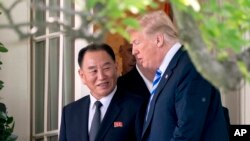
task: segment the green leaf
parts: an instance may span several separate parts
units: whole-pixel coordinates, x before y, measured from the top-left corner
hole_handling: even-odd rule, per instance
[[[87,0],[86,3],[87,8],[90,9],[94,7],[99,0]]]
[[[139,26],[139,24],[135,18],[127,18],[123,20],[123,24],[124,24],[131,27],[138,28]]]
[[[14,121],[11,127],[11,131],[13,132],[14,131],[15,123]]]
[[[5,114],[6,112],[6,108],[5,104],[0,102],[0,111],[4,112]]]
[[[3,64],[1,60],[0,63],[1,66]]]
[[[4,84],[3,86],[4,82],[0,80],[0,91],[4,86]]]
[[[7,139],[6,141],[16,141],[18,137],[19,136],[17,136],[13,134],[11,134]]]
[[[129,41],[129,36],[128,32],[125,31],[124,28],[118,28],[116,29],[117,33],[118,33],[127,40]]]
[[[1,83],[0,85],[0,90],[4,87]]]
[[[4,46],[0,41],[0,52],[8,52],[8,49],[4,47]]]
[[[13,117],[8,117],[7,120],[7,124],[11,124],[13,121]]]
[[[1,111],[0,112],[0,119],[2,119],[6,121],[7,119],[7,114]]]
[[[244,77],[245,78],[250,82],[250,71],[249,73],[247,67],[245,63],[241,61],[238,61],[237,64],[239,68],[239,69]]]
[[[219,51],[217,56],[217,60],[222,61],[224,61],[229,58],[229,55],[227,51],[223,50],[221,51]]]

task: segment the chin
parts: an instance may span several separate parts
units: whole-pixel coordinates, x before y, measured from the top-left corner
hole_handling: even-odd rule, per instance
[[[103,96],[106,96],[110,94],[112,91],[111,89],[107,89],[109,90],[105,90],[101,92],[102,97]]]
[[[144,68],[148,68],[149,67],[145,64],[143,63],[140,65]]]

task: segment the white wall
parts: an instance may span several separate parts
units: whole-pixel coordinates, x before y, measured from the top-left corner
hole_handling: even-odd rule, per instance
[[[76,39],[75,42],[75,58],[74,56],[75,64],[75,96],[74,94],[75,100],[77,100],[89,94],[90,94],[90,92],[87,86],[83,84],[81,80],[79,75],[78,74],[79,67],[78,62],[78,54],[80,50],[81,49],[89,44],[88,43],[86,40],[82,39]],[[84,28],[85,27],[80,27],[81,25],[81,19],[79,17],[75,16],[75,27],[76,29],[80,28]],[[77,1],[75,7],[76,10],[81,10],[82,6],[83,8],[85,4],[85,1]],[[93,27],[88,31],[93,32]]]
[[[2,99],[0,101],[6,104],[9,116],[13,116],[15,121],[14,134],[18,135],[18,141],[26,141],[30,140],[30,80],[29,82],[30,76],[30,58],[29,39],[24,39],[26,40],[19,41],[15,33],[10,30],[4,30],[0,29],[0,41],[10,50],[6,53],[1,53],[0,58],[3,62],[2,69],[0,72],[0,80],[4,80],[5,86],[0,92],[0,96]],[[28,2],[24,1],[15,8],[12,14],[14,18],[15,22],[25,22],[29,21],[29,11]],[[3,13],[0,17],[0,24],[7,24],[4,13]],[[14,0],[6,0],[0,2],[6,5],[10,5]],[[29,29],[25,28],[24,27],[24,31]]]
[[[78,58],[78,54],[80,50],[81,49],[86,46],[87,46],[87,42],[85,40],[81,40],[79,39],[75,41],[75,100],[77,100],[83,97],[84,96],[88,95],[90,93],[89,90],[86,85],[83,84],[81,80],[79,75],[78,74],[79,67],[77,59]]]
[[[222,93],[223,105],[228,108],[229,111],[230,121],[231,124],[239,124],[241,123],[240,119],[241,115],[240,106],[240,91],[231,91],[233,92]]]
[[[249,103],[250,99],[250,85],[249,83],[245,83],[245,85],[241,91],[241,106],[240,104],[241,108],[240,107],[241,111],[241,123],[244,124],[248,124],[249,126],[250,122],[250,101]]]
[[[225,93],[226,92],[222,93],[222,97],[223,105],[228,108],[229,112],[230,120],[231,124],[250,124],[250,102],[249,104],[250,98],[250,84],[245,81],[243,82],[241,82],[241,88],[238,90],[233,91]]]

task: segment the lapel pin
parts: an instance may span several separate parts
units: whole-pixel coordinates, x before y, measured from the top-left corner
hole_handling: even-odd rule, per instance
[[[123,122],[117,121],[114,122],[114,126],[115,128],[119,127],[123,127]]]
[[[168,73],[165,77],[166,80],[168,77]]]

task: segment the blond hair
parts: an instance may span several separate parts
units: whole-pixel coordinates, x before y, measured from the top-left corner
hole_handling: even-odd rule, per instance
[[[166,13],[160,10],[158,11],[154,11],[146,14],[141,17],[138,18],[139,23],[142,29],[145,33],[149,35],[152,34],[159,33],[159,32],[164,34],[165,35],[166,35],[169,40],[178,40],[178,33],[176,28],[170,18],[166,14]]]

